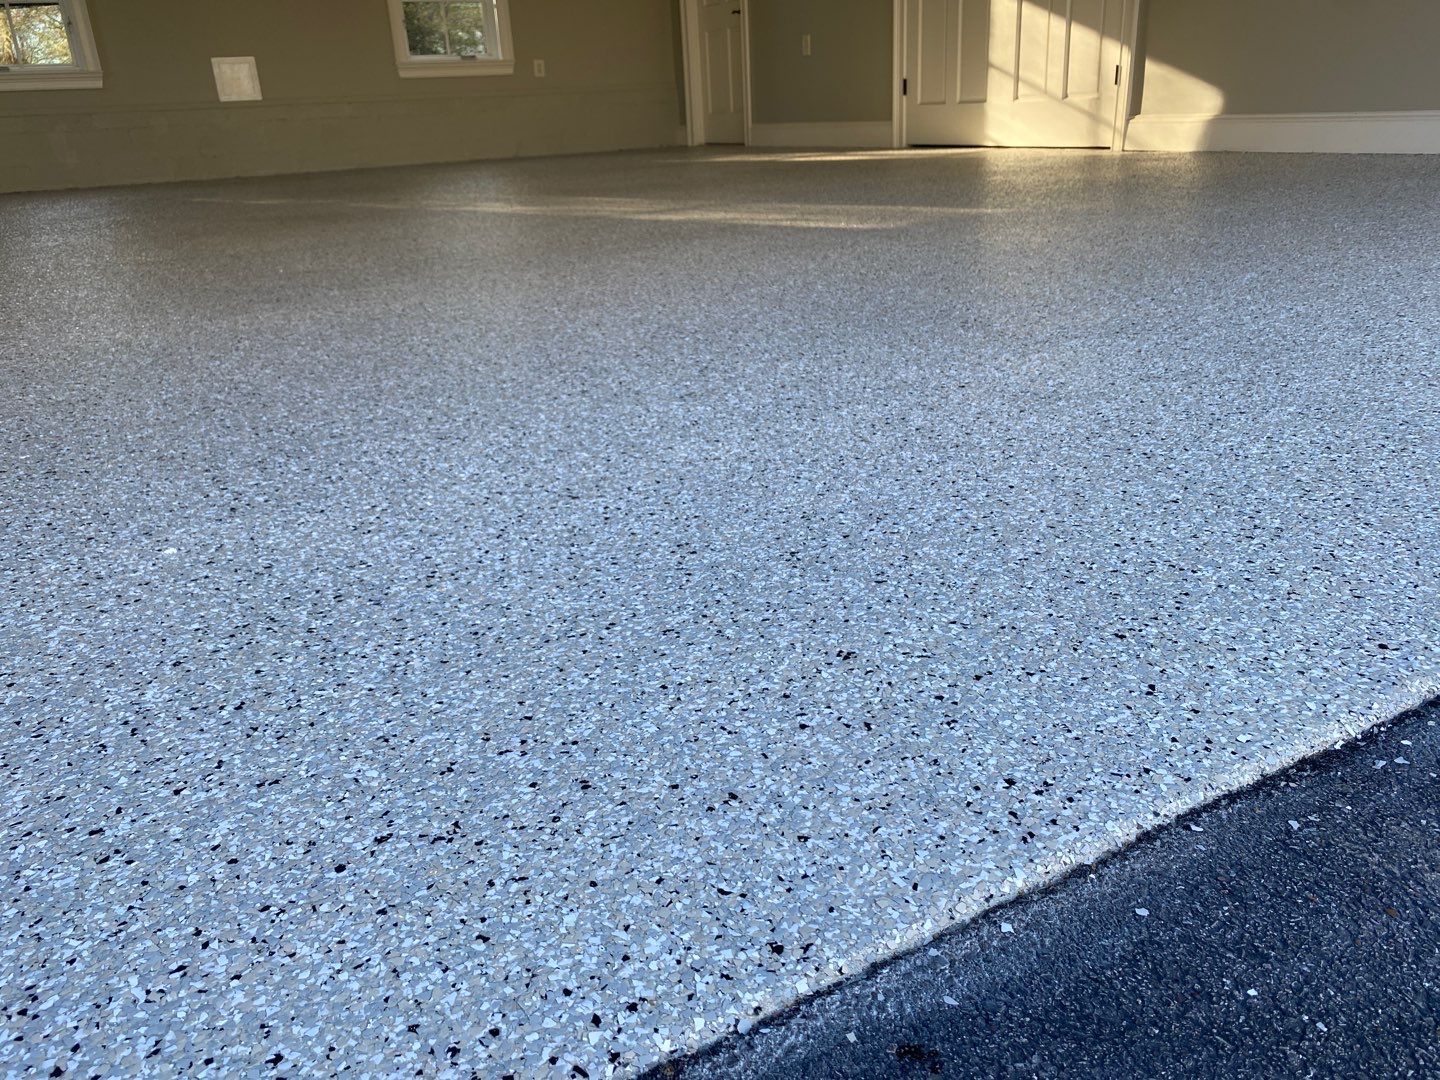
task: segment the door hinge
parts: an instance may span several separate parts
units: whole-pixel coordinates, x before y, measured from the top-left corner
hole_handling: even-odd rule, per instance
[[[908,96],[908,78],[902,78],[902,89],[901,87],[902,96]]]
[[[1120,85],[1121,77],[1121,66],[1117,64],[1115,67],[1114,83],[1116,86]]]

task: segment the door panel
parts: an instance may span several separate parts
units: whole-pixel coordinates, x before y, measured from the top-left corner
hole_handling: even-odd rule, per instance
[[[958,64],[959,56],[955,43],[958,39],[958,13],[961,0],[919,0],[916,5],[919,48],[919,62],[916,67],[914,83],[917,103],[924,105],[944,104],[950,101],[950,88],[955,80],[954,72]]]
[[[988,0],[961,0],[961,15],[959,29],[960,68],[958,101],[965,103],[983,103],[987,96],[989,56],[988,51],[990,8]]]
[[[744,139],[744,95],[739,0],[701,0],[699,7],[699,34],[701,51],[705,142],[710,143],[742,143]]]
[[[995,40],[991,43],[997,54],[997,61],[1003,63],[1007,51],[1013,51],[1016,60],[1009,67],[1013,80],[1008,97],[1012,100],[1033,100],[1045,98],[1053,79],[1050,66],[1051,50],[1051,13],[1032,1],[1004,6],[1013,6],[1013,28],[1003,19],[997,22]]]
[[[1108,146],[1113,136],[1123,0],[908,0],[906,11],[906,76],[910,80],[905,102],[907,143],[926,145]]]
[[[907,88],[906,107],[907,139],[914,144],[952,143],[956,131],[968,131],[982,120],[978,106],[985,102],[987,91],[989,0],[907,0]]]
[[[1073,0],[1075,16],[1072,22],[1064,94],[1066,98],[1097,98],[1102,92],[1101,68],[1103,61],[1106,6],[1118,8],[1118,4],[1107,4],[1106,0]],[[1109,85],[1114,86],[1113,72]]]

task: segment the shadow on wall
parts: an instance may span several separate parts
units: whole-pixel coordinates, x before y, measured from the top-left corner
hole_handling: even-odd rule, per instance
[[[1162,58],[1152,46],[1150,31],[1153,0],[1133,0],[1139,5],[1136,34],[1137,53],[1135,58],[1132,91],[1125,123],[1125,150],[1166,149],[1178,151],[1195,151],[1204,149],[1210,144],[1215,121],[1226,112],[1226,94],[1220,87]],[[1146,87],[1152,80],[1189,105],[1190,121],[1183,136],[1186,145],[1149,147],[1143,144],[1145,137],[1143,126],[1137,131],[1130,130],[1136,118],[1143,113]],[[1137,133],[1142,145],[1135,144]]]
[[[1207,0],[1140,0],[1142,62],[1126,148],[1186,151],[1205,149],[1358,152],[1440,152],[1440,83],[1434,76],[1433,45],[1440,36],[1440,5],[1433,0],[1389,0],[1379,5],[1351,0]]]

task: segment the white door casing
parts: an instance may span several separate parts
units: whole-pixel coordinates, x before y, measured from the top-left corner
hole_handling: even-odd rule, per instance
[[[906,0],[905,141],[911,145],[960,145],[1106,147],[1114,139],[1125,0]]]

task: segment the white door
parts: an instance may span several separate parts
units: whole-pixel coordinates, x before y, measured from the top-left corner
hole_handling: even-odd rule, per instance
[[[907,0],[906,22],[905,121],[906,141],[912,145],[973,145],[981,142],[988,89],[990,0]]]
[[[905,140],[911,145],[1110,146],[1114,130],[1124,0],[906,0]]]
[[[740,0],[698,0],[698,29],[701,76],[704,142],[711,143],[744,143],[744,83],[743,79]]]

